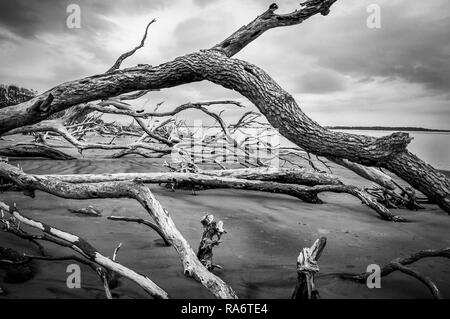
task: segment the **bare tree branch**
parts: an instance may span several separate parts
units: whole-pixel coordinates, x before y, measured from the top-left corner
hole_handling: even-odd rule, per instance
[[[157,21],[156,20],[155,18],[148,23],[143,37],[140,44],[132,50],[122,54],[116,61],[114,64],[106,73],[112,72],[113,71],[119,69],[123,61],[127,58],[133,55],[136,51],[144,46],[147,36],[150,25]]]

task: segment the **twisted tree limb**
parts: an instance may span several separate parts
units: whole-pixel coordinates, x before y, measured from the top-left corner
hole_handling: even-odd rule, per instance
[[[57,261],[61,261],[72,260],[77,262],[88,266],[96,272],[99,276],[102,281],[106,296],[107,299],[112,299],[112,295],[110,291],[106,270],[102,267],[97,265],[96,263],[86,259],[80,257],[75,255],[57,256],[38,256],[26,254],[21,254],[24,260],[20,261],[6,260],[4,259],[0,260],[0,263],[10,264],[16,266],[25,264],[30,262],[34,260]]]

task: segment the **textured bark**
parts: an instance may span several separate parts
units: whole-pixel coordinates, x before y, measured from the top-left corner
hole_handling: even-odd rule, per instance
[[[379,138],[331,131],[322,127],[304,114],[291,95],[286,92],[264,71],[253,65],[230,57],[265,31],[274,27],[297,24],[317,13],[326,14],[335,0],[310,0],[303,4],[304,8],[287,15],[275,15],[276,5],[271,8],[249,25],[242,28],[232,35],[233,40],[210,49],[186,55],[155,67],[143,65],[64,83],[26,102],[0,110],[0,135],[14,128],[39,122],[54,113],[78,104],[106,98],[138,90],[156,90],[198,81],[207,80],[240,93],[256,105],[261,113],[265,115],[272,126],[278,129],[282,135],[306,151],[321,156],[343,158],[363,165],[383,167],[390,170],[432,199],[450,214],[450,180],[405,150],[411,139],[407,133],[397,133]],[[248,37],[252,30],[255,35]]]
[[[432,202],[436,202],[440,207],[450,214],[450,180],[442,173],[438,171],[430,165],[426,163],[410,152],[406,151],[398,154],[390,161],[385,161],[382,166],[393,172],[429,198]]]

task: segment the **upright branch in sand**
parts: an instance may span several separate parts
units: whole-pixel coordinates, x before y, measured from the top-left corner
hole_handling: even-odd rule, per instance
[[[327,241],[325,237],[321,237],[315,241],[311,248],[303,248],[298,257],[297,262],[297,284],[292,295],[291,299],[319,299],[320,297],[319,293],[316,287],[314,282],[314,278],[315,274],[319,272],[319,268],[317,263],[326,245],[326,241]]]

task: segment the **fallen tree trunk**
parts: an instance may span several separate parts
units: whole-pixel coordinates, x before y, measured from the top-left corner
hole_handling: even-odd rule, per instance
[[[40,144],[16,144],[12,146],[8,146],[0,147],[0,155],[8,157],[35,157],[46,158],[56,160],[68,160],[75,159],[75,157],[71,156],[56,149]]]
[[[220,44],[210,49],[185,55],[158,66],[143,65],[64,83],[24,103],[0,109],[0,135],[15,128],[39,122],[60,111],[75,105],[138,90],[154,90],[172,87],[188,83],[207,80],[229,89],[235,90],[251,101],[268,120],[273,127],[278,129],[283,136],[306,151],[320,156],[342,158],[364,165],[387,168],[437,203],[441,208],[450,213],[450,180],[435,169],[407,151],[406,147],[411,139],[407,133],[395,133],[389,136],[378,138],[332,131],[324,128],[304,114],[292,96],[281,88],[269,75],[259,68],[247,62],[230,58],[236,53],[267,30],[278,27],[298,24],[316,14],[328,15],[330,7],[336,0],[309,0],[301,4],[303,9],[282,15],[275,14],[278,5],[271,5],[269,9],[249,24],[241,28]]]
[[[105,174],[84,174],[62,175],[44,175],[42,176],[58,178],[59,180],[74,183],[85,183],[115,181],[127,181],[137,179],[145,183],[167,183],[175,181],[187,181],[190,177],[194,177],[198,174],[210,177],[228,178],[265,181],[303,185],[309,186],[322,185],[342,185],[342,182],[335,176],[328,174],[305,169],[285,169],[263,168],[247,168],[245,169],[209,170],[200,170],[196,173],[163,172],[147,173],[127,173]]]
[[[92,185],[103,183],[118,183],[121,181],[129,181],[132,175],[134,182],[149,183],[179,183],[183,182],[203,186],[207,188],[226,188],[257,191],[285,194],[292,196],[309,203],[322,203],[317,194],[324,192],[347,193],[361,200],[361,202],[376,211],[385,220],[400,222],[406,221],[405,219],[392,213],[372,196],[362,189],[354,186],[341,184],[333,185],[324,185],[308,186],[293,184],[287,184],[275,182],[211,176],[194,173],[143,173],[144,178],[139,178],[139,174],[116,174],[111,174],[89,175],[30,175],[6,163],[0,163],[0,176],[15,183],[29,193],[29,188],[21,183],[22,179],[44,181],[52,185],[60,183],[66,185],[66,184],[75,186]],[[61,190],[57,196],[63,197],[68,196]]]

